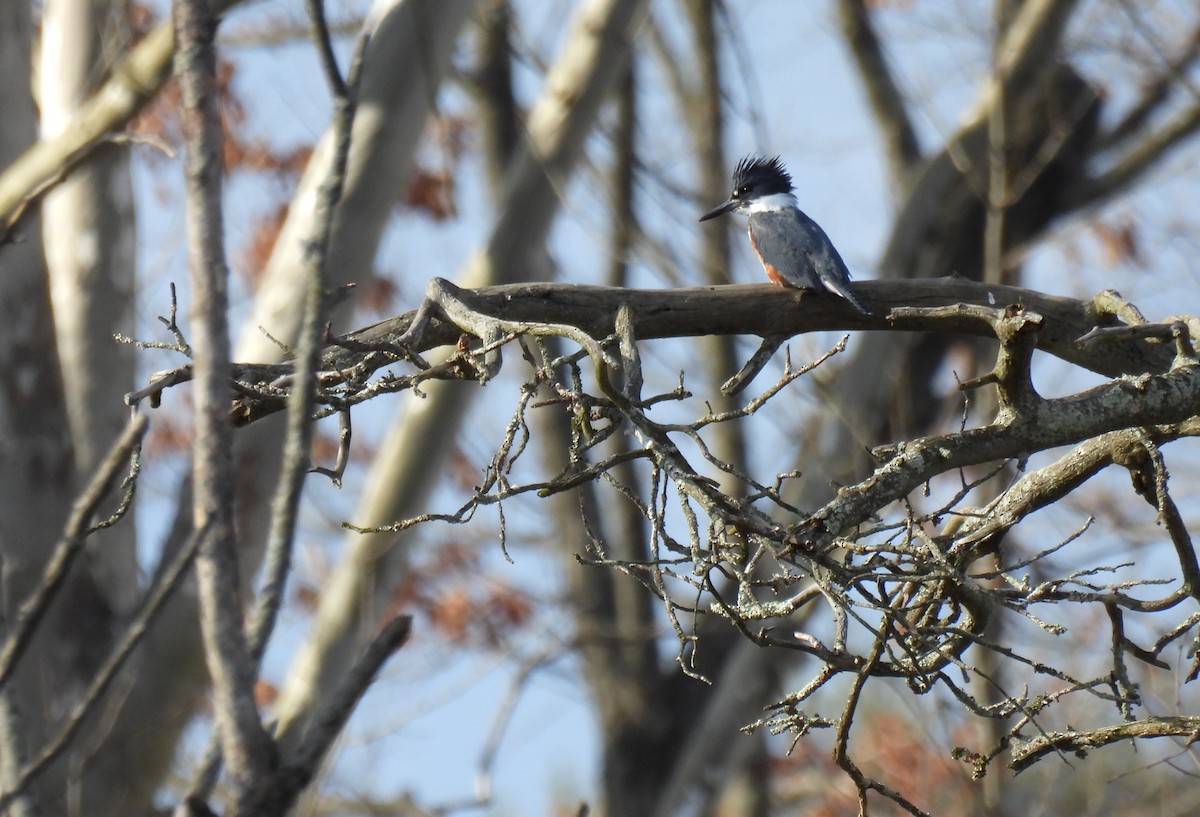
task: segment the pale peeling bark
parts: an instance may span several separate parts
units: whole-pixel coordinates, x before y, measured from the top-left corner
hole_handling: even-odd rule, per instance
[[[42,201],[42,233],[53,308],[56,345],[64,383],[67,417],[74,462],[72,487],[90,476],[125,425],[128,411],[121,397],[134,378],[136,350],[112,341],[113,333],[132,330],[135,277],[135,229],[132,187],[127,146],[102,144]],[[97,0],[52,0],[43,7],[39,78],[42,141],[52,143],[78,128],[77,119],[94,91],[105,81],[116,56],[125,52],[129,35],[125,8]],[[86,570],[72,574],[71,603],[62,606],[60,628],[89,635],[81,639],[84,662],[77,667],[78,677],[64,687],[73,691],[85,685],[112,641],[115,618],[129,612],[137,599],[136,530],[124,526],[95,534],[87,544]],[[98,813],[105,813],[104,798],[122,786],[114,786],[113,767],[86,767],[83,780],[71,783]],[[121,705],[119,696],[107,705]]]
[[[88,476],[125,425],[128,411],[121,398],[134,379],[136,351],[131,347],[113,342],[113,333],[130,333],[134,323],[135,233],[132,186],[127,147],[105,144],[45,198],[42,208],[43,240],[50,283],[58,354],[65,384],[68,417],[77,474]],[[110,68],[113,55],[126,49],[129,32],[124,8],[97,0],[52,0],[44,5],[39,73],[42,138],[52,140],[73,126],[81,107]],[[128,610],[136,593],[136,537],[131,529],[98,537],[89,548],[93,555],[90,565],[113,609]]]
[[[114,331],[130,332],[132,319],[134,239],[131,183],[126,149],[111,145],[95,155],[47,195],[42,208],[43,234],[64,380],[69,384],[68,407],[78,470],[90,472],[123,425],[126,413],[120,398],[132,379],[133,350],[110,340]],[[43,6],[39,93],[42,138],[55,138],[72,126],[82,105],[110,67],[111,55],[124,47],[129,34],[122,8],[94,0],[51,0]]]
[[[508,172],[505,203],[485,247],[476,254],[459,277],[470,287],[507,282],[538,274],[547,235],[561,206],[561,196],[603,102],[623,74],[634,36],[646,13],[647,0],[593,0],[583,6],[526,122],[526,141]],[[347,555],[324,590],[312,634],[297,657],[277,703],[281,740],[285,747],[303,732],[309,712],[372,630],[406,564],[403,549],[392,547],[394,535],[354,535],[348,538],[344,551]],[[384,524],[419,511],[435,484],[427,464],[440,460],[455,438],[474,392],[453,384],[431,384],[424,400],[411,401],[382,444],[354,521],[367,525]]]

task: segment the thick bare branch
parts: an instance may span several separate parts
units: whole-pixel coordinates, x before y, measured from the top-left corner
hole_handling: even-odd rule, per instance
[[[812,331],[857,329],[995,336],[991,323],[996,304],[1021,304],[1045,320],[1035,339],[1037,348],[1097,373],[1111,375],[1166,371],[1173,361],[1170,348],[1129,339],[1099,348],[1075,343],[1097,325],[1111,323],[1111,315],[1099,314],[1093,304],[1014,287],[985,285],[960,279],[930,281],[862,282],[854,287],[872,307],[872,316],[863,316],[833,299],[764,284],[653,290],[559,284],[519,284],[466,290],[441,282],[474,312],[512,327],[553,324],[580,331],[582,337],[601,339],[612,333],[616,314],[623,305],[629,310],[635,334],[639,339],[729,334],[757,335],[775,339]],[[428,349],[458,344],[463,328],[439,315],[429,305],[350,334],[325,353],[322,364],[326,387],[345,381],[364,381],[374,371]],[[234,410],[235,422],[244,425],[283,408],[283,395],[260,392],[240,400]],[[186,380],[190,373],[173,370],[162,380],[162,389]],[[442,378],[463,378],[460,368],[444,368]],[[142,397],[159,391],[152,385],[136,392]],[[422,380],[437,374],[430,370],[414,375]],[[412,349],[396,345],[401,339],[413,341]],[[419,335],[411,330],[418,319],[424,326]],[[246,367],[243,375],[254,378],[254,367]],[[285,370],[271,370],[277,379]]]
[[[1139,440],[1146,432],[1138,427],[1107,433],[1085,441],[1051,465],[1028,472],[998,496],[996,500],[979,514],[964,519],[956,535],[959,547],[970,547],[980,554],[993,551],[1008,531],[1030,514],[1063,498],[1110,464],[1129,464],[1131,454],[1141,447]],[[1200,433],[1200,429],[1191,424],[1168,432],[1173,437]]]
[[[1105,433],[1133,427],[1180,423],[1193,417],[1200,397],[1200,367],[1191,366],[1163,374],[1119,379],[1069,397],[1039,401],[1029,414],[1022,414],[1017,421],[917,440],[875,450],[884,462],[866,482],[840,491],[838,497],[793,530],[792,539],[802,551],[825,548],[835,537],[861,523],[888,504],[902,498],[935,475],[956,468],[1019,457],[1031,452],[1074,443]]]

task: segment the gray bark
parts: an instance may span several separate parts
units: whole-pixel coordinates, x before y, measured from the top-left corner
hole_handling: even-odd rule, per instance
[[[5,631],[22,601],[40,579],[41,570],[70,507],[72,480],[71,450],[54,337],[49,295],[36,213],[22,223],[15,243],[0,245],[0,413],[0,556],[3,560],[2,605]],[[69,681],[57,690],[45,689],[42,677],[75,678],[78,643],[61,637],[62,605],[57,606],[11,681],[3,691],[3,732],[0,736],[0,770],[10,781],[19,764],[45,737],[49,728],[44,716],[61,711],[63,693],[72,685]],[[0,97],[5,126],[0,129],[0,167],[6,166],[36,139],[36,112],[30,89],[32,27],[30,3],[0,3]],[[60,803],[65,784],[60,767],[42,780],[43,786],[31,799],[35,801],[45,795]]]

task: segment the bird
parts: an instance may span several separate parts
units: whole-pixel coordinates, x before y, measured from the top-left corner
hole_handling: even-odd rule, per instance
[[[793,192],[792,179],[778,156],[768,158],[751,155],[744,158],[738,163],[732,175],[732,193],[730,198],[700,218],[701,222],[735,211],[748,216],[748,232],[751,245],[772,282],[783,287],[827,291],[849,302],[859,312],[866,315],[872,314],[849,287],[850,274],[843,260],[822,228],[799,208]]]

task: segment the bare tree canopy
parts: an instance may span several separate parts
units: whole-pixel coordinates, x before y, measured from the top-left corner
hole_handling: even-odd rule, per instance
[[[1190,770],[1200,729],[1200,564],[1192,538],[1200,472],[1200,314],[1195,259],[1200,115],[1200,13],[1188,2],[997,0],[991,3],[433,0],[274,4],[187,0],[156,4],[45,0],[0,8],[0,262],[4,391],[0,408],[0,812],[21,815],[457,814],[470,811],[675,816],[831,814],[1185,814],[1200,794]],[[755,257],[768,243],[798,263],[816,251],[838,262],[835,292],[763,283]],[[761,194],[746,211],[801,206],[804,233],[750,232],[699,216]],[[551,737],[520,725],[550,676],[585,725]],[[741,156],[781,156],[793,175],[766,180],[729,175]],[[505,683],[473,687],[498,666]]]

